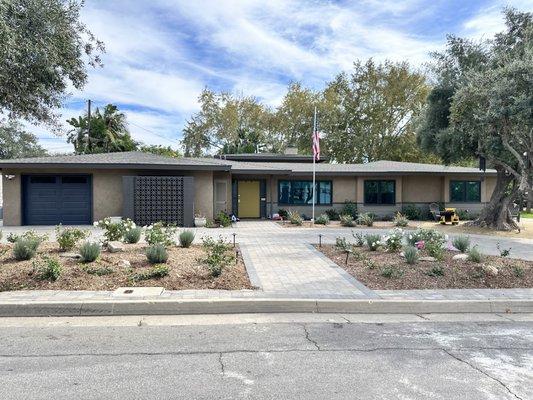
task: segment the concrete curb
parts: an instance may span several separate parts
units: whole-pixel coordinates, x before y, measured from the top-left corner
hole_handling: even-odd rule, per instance
[[[212,299],[208,300],[190,299],[156,299],[150,300],[75,301],[63,301],[0,302],[0,317],[84,316],[142,315],[222,314],[255,313],[350,313],[373,314],[420,314],[443,313],[533,313],[533,299],[526,300],[399,300],[371,299],[367,300],[303,299]]]

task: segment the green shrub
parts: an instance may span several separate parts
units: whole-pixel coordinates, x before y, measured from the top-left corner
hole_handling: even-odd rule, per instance
[[[374,220],[375,218],[373,214],[369,213],[364,213],[360,215],[359,216],[357,220],[359,225],[365,225],[369,227],[373,226]]]
[[[357,219],[358,215],[357,203],[350,201],[346,200],[344,203],[343,207],[341,209],[339,214],[342,215],[350,215],[354,220]]]
[[[218,213],[216,219],[220,225],[222,227],[226,227],[231,226],[232,222],[231,219],[225,212],[222,211]]]
[[[479,263],[481,262],[482,258],[482,256],[476,246],[474,246],[468,250],[468,257],[467,259],[472,262]]]
[[[79,241],[88,237],[90,233],[86,230],[83,230],[75,228],[62,228],[61,224],[55,227],[56,239],[58,243],[60,251],[70,251],[76,246]]]
[[[316,218],[315,223],[321,225],[328,225],[330,221],[330,220],[327,214],[323,214]]]
[[[471,214],[468,210],[462,209],[457,209],[456,212],[460,220],[465,221],[472,220],[476,218],[476,214],[472,213]]]
[[[61,265],[57,259],[48,257],[43,257],[42,262],[33,261],[33,269],[36,274],[37,278],[41,280],[45,280],[56,281],[62,273],[62,269]]]
[[[382,269],[380,273],[381,275],[382,276],[386,278],[399,278],[403,276],[403,270],[393,266],[387,266],[383,268]]]
[[[164,277],[169,274],[169,267],[165,265],[157,265],[146,271],[142,272],[132,275],[131,279],[136,282],[145,280],[154,279],[159,279]],[[161,248],[166,251],[164,247]],[[159,245],[153,245],[156,246],[161,246]]]
[[[80,246],[79,251],[81,257],[81,261],[85,263],[94,262],[100,255],[101,251],[101,247],[99,243],[95,242],[89,242],[87,241]]]
[[[92,275],[103,276],[108,275],[114,272],[115,271],[111,268],[107,266],[87,266],[82,269],[87,273]]]
[[[370,251],[375,251],[380,247],[381,243],[381,236],[378,234],[368,234],[364,236],[368,247]]]
[[[279,215],[282,219],[287,220],[289,216],[289,212],[285,209],[279,209],[278,212]]]
[[[422,210],[417,206],[413,204],[409,204],[404,206],[402,210],[405,217],[409,219],[410,220],[421,220],[422,218]]]
[[[146,256],[149,263],[154,264],[166,263],[168,259],[168,253],[164,244],[156,243],[149,246],[146,250]]]
[[[502,249],[500,244],[498,241],[497,246],[497,248],[499,252],[501,257],[508,257],[510,255],[511,251],[512,248],[505,249]]]
[[[350,250],[351,246],[344,237],[337,237],[336,240],[335,247],[339,250],[345,252],[349,250]]]
[[[418,261],[419,257],[419,253],[417,249],[413,246],[409,246],[404,248],[404,256],[407,264],[412,265],[416,264]]]
[[[464,235],[459,235],[461,236],[454,237],[452,240],[452,245],[458,250],[463,253],[466,253],[470,246],[470,239],[468,236]]]
[[[336,209],[332,208],[325,211],[325,213],[330,221],[335,221],[339,220],[340,217],[339,213]]]
[[[290,223],[295,225],[300,226],[303,224],[303,219],[298,212],[294,211],[289,211],[288,214],[288,218],[290,222]]]
[[[395,215],[393,222],[395,226],[400,227],[404,227],[408,226],[409,221],[408,218],[399,212],[398,211]]]
[[[10,233],[7,238],[7,241],[11,243],[15,243],[20,239],[25,239],[33,241],[38,242],[38,245],[47,240],[49,235],[45,234],[41,235],[37,234],[35,230],[30,230],[25,232],[20,235],[18,235],[14,233]]]
[[[440,276],[444,276],[444,269],[443,267],[439,265],[436,265],[432,267],[427,273],[428,276],[436,277]]]
[[[19,238],[15,243],[13,247],[13,253],[14,257],[17,261],[21,261],[28,260],[34,257],[36,253],[38,247],[40,243],[37,239],[23,238]]]
[[[185,248],[189,248],[193,242],[195,238],[195,234],[193,231],[189,230],[184,230],[186,231],[181,232],[179,236],[179,242],[181,246]]]
[[[394,252],[400,250],[402,246],[402,243],[404,234],[402,229],[400,228],[395,228],[391,230],[387,233],[387,234],[383,239],[384,244],[388,251]]]
[[[112,218],[107,217],[102,220],[95,222],[93,225],[100,228],[104,230],[104,237],[106,238],[106,242],[113,241],[120,241],[124,238],[124,234],[128,231],[137,227],[132,220],[128,219],[124,219],[117,222],[112,222]]]
[[[177,228],[173,225],[167,225],[162,222],[158,222],[148,226],[145,230],[145,238],[146,242],[150,245],[161,244],[168,247],[174,244],[174,236],[177,230]]]
[[[523,278],[525,274],[525,273],[524,269],[520,266],[516,266],[516,265],[512,267],[513,271],[513,272],[515,276],[515,277],[519,278]]]
[[[138,227],[134,227],[124,233],[124,242],[130,244],[134,244],[139,242],[141,238],[142,232],[142,228]]]
[[[425,249],[429,256],[433,257],[438,260],[443,260],[444,258],[445,249],[443,247],[441,243],[433,241],[430,241],[425,243]]]
[[[212,237],[202,238],[203,242],[203,247],[206,252],[206,258],[203,260],[207,266],[212,276],[215,277],[220,276],[224,268],[225,268],[235,261],[233,254],[229,254],[231,247],[221,236],[216,242]]]
[[[340,222],[341,226],[347,227],[351,227],[355,226],[354,218],[350,215],[341,215],[340,218]]]
[[[434,229],[426,229],[420,228],[406,235],[406,239],[409,244],[413,246],[418,242],[422,242],[423,241],[426,246],[430,243],[440,244],[441,247],[446,243],[446,236],[439,232]]]
[[[352,229],[352,236],[354,237],[355,241],[355,246],[360,247],[364,245],[365,243],[365,239],[362,233],[359,232],[355,233]]]

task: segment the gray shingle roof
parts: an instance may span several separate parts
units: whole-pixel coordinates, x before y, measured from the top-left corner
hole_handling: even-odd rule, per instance
[[[49,167],[68,168],[137,168],[167,170],[215,170],[230,171],[234,173],[291,174],[310,174],[313,170],[313,163],[277,162],[258,162],[227,160],[215,158],[175,158],[140,152],[124,152],[120,153],[109,153],[82,155],[72,155],[4,160],[0,160],[0,168],[30,167],[43,168]],[[316,173],[322,175],[350,175],[361,174],[365,175],[382,174],[472,174],[478,175],[482,173],[479,169],[473,168],[402,162],[388,161],[383,160],[364,164],[340,164],[320,163],[316,164]],[[487,174],[494,175],[495,170],[487,170]]]

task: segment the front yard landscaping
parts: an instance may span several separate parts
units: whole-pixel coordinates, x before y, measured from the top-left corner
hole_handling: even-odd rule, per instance
[[[193,245],[194,235],[193,231],[182,231],[178,236],[178,243],[174,238],[177,233],[176,228],[155,224],[142,230],[129,221],[117,222],[106,221],[101,223],[106,238],[103,243],[89,241],[87,232],[73,228],[57,228],[57,242],[47,241],[47,237],[29,231],[19,236],[8,236],[9,244],[0,244],[0,291],[29,290],[111,290],[126,286],[161,286],[168,290],[195,289],[214,289],[229,290],[252,289],[239,249],[221,239],[216,240],[210,237],[202,238],[203,245]],[[143,232],[147,244],[138,243]]]
[[[500,249],[502,256],[491,256],[480,254],[476,247],[471,247],[467,236],[454,240],[454,245],[461,247],[464,253],[457,251],[445,236],[434,230],[423,229],[414,231],[393,230],[383,237],[378,235],[354,236],[354,241],[347,241],[343,238],[338,238],[336,245],[323,245],[316,248],[353,276],[371,289],[392,290],[470,288],[533,288],[533,262],[507,258],[509,249]]]

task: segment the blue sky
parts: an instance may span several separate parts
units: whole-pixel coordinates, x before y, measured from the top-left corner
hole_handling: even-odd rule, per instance
[[[133,137],[145,143],[178,146],[185,121],[198,109],[197,96],[204,87],[256,96],[270,106],[278,105],[290,82],[297,81],[316,89],[320,88],[338,72],[350,69],[354,60],[372,57],[378,60],[407,60],[416,68],[422,68],[431,51],[442,49],[447,33],[474,38],[488,37],[502,29],[501,9],[508,4],[523,10],[533,10],[533,0],[502,1],[498,0],[362,0],[354,1],[284,0],[136,0],[87,0],[81,17],[95,35],[105,42],[104,67],[89,70],[89,81],[83,91],[73,91],[62,110],[63,120],[81,114],[89,97],[97,107],[113,102],[126,112]],[[43,145],[53,152],[72,151],[64,139],[53,136],[42,127],[32,127]]]

